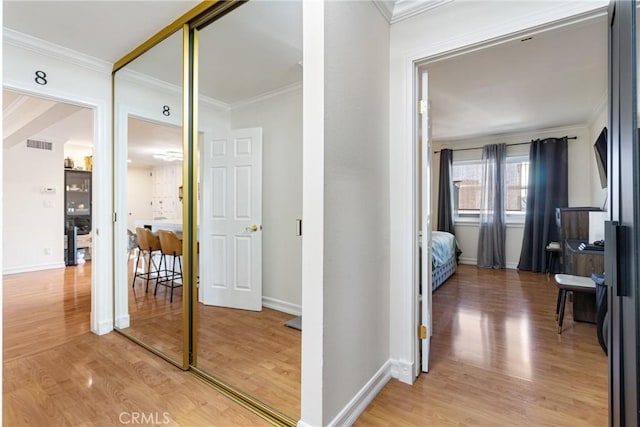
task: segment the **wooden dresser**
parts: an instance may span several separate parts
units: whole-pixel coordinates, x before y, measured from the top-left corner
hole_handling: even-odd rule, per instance
[[[595,207],[576,207],[574,208],[556,208],[556,221],[559,228],[559,233],[561,240],[561,255],[562,273],[588,277],[593,273],[604,273],[604,251],[579,250],[580,243],[589,243],[589,212],[602,210]],[[573,296],[573,320],[595,323],[596,304],[594,294],[584,294],[575,292]]]

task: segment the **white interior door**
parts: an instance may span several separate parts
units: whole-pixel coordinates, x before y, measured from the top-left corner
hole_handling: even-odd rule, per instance
[[[431,174],[431,131],[430,104],[428,94],[428,75],[425,71],[421,77],[421,104],[422,166],[421,170],[422,230],[421,285],[422,302],[421,307],[421,324],[426,327],[426,338],[421,339],[421,370],[428,373],[429,367],[430,343],[432,332],[432,292],[431,271],[432,267],[431,232],[431,187],[432,183]]]
[[[262,207],[261,193],[262,189],[262,128],[234,129],[225,137],[206,139],[202,151],[202,173],[200,194],[203,214],[200,218],[200,276],[199,299],[203,304],[257,311],[262,310],[262,229],[261,225]]]

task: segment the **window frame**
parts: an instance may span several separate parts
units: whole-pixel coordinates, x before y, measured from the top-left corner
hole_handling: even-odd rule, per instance
[[[453,216],[454,224],[460,223],[461,224],[479,224],[480,218],[480,210],[463,210],[461,215],[461,210],[457,209],[456,200],[452,200],[453,206]],[[525,220],[526,211],[505,211],[505,220],[507,224],[524,224]],[[529,162],[529,154],[516,154],[514,155],[506,155],[505,164],[510,163],[516,163]],[[452,170],[455,165],[477,165],[482,166],[482,159],[467,159],[463,160],[454,160],[452,163]],[[455,182],[452,175],[451,185],[454,186]],[[527,192],[529,187],[527,182]]]

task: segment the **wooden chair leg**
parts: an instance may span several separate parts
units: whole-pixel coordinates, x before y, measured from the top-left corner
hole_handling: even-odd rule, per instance
[[[558,334],[562,334],[562,329],[564,313],[565,308],[566,298],[567,291],[563,289],[561,291],[562,295],[561,297],[560,308],[558,324]]]

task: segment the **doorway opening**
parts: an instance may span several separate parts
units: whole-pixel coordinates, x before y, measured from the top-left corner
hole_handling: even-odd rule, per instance
[[[480,48],[476,46],[465,51],[458,51],[416,61],[414,71],[416,92],[412,96],[417,106],[427,88],[431,112],[432,141],[428,139],[418,111],[414,109],[414,164],[418,172],[414,174],[415,220],[416,240],[420,229],[424,237],[437,228],[438,218],[439,151],[444,148],[454,149],[453,161],[480,161],[483,145],[491,143],[519,143],[546,136],[563,136],[568,133],[578,135],[578,139],[570,142],[570,198],[570,206],[601,206],[606,194],[599,186],[592,146],[607,117],[606,104],[606,18],[595,14],[591,18],[577,22],[567,22],[536,31],[513,34]],[[431,258],[420,258],[416,250],[413,305],[415,312],[415,325],[427,324],[433,314],[433,328],[428,328],[428,338],[444,331],[442,313],[438,319],[430,304],[420,305],[432,292],[431,274],[419,282],[419,265],[425,272],[431,268]],[[460,264],[475,264],[477,257],[478,219],[456,217],[455,236],[461,250]],[[507,244],[512,258],[507,259],[507,269],[516,269],[522,243],[523,223],[514,222],[507,225]],[[481,324],[491,318],[491,313],[476,309],[474,313],[460,311],[451,320],[460,328]],[[517,56],[527,55],[527,65],[553,63],[556,68],[550,76],[538,71],[540,81],[517,69],[522,63]],[[528,91],[532,90],[543,94],[548,87],[557,93],[544,99],[562,98],[558,103],[567,114],[556,113]],[[427,340],[415,339],[415,361],[421,360]],[[429,351],[432,358],[431,369],[437,369],[438,354],[439,346]],[[433,157],[433,162],[420,163],[419,158],[425,159],[423,146]],[[550,48],[545,44],[567,47],[572,55]],[[512,320],[525,329],[525,319],[515,316]],[[584,33],[597,38],[592,44],[578,34]],[[519,277],[517,271],[505,270],[502,276]],[[423,72],[428,74],[428,88],[422,85]],[[578,74],[593,79],[588,82],[576,80]],[[561,65],[563,56],[572,61],[565,68]],[[442,291],[432,294],[436,305]],[[470,68],[477,74],[477,78],[468,78]],[[511,154],[528,155],[528,145],[523,151]],[[487,342],[485,348],[490,354],[492,342]],[[532,53],[553,55],[546,59]],[[528,336],[529,344],[538,337]],[[553,324],[553,305],[549,321]],[[584,88],[572,93],[576,87]],[[585,63],[579,62],[588,55]],[[424,217],[431,219],[425,224]],[[533,123],[530,118],[540,120]]]
[[[5,208],[3,212],[3,256],[5,360],[30,354],[59,344],[91,330],[92,258],[93,214],[91,176],[94,135],[94,110],[87,107],[24,93],[5,88],[3,92],[3,195]]]

